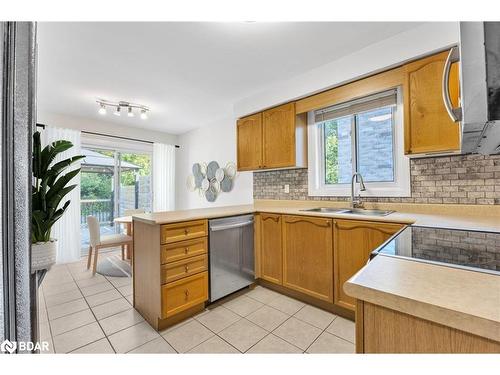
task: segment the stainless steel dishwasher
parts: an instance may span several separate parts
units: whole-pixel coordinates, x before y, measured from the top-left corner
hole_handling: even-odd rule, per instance
[[[210,273],[210,301],[213,302],[227,295],[237,291],[253,283],[254,281],[254,222],[253,215],[243,215],[239,216],[209,220],[209,227],[210,231],[209,236],[210,246],[209,251]]]

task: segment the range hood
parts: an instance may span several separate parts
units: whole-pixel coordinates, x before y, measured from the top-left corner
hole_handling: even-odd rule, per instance
[[[445,67],[443,78],[443,98],[445,106],[452,120],[461,123],[462,133],[462,142],[461,149],[462,153],[468,153],[495,154],[500,153],[500,22],[460,22],[460,47],[455,47],[450,52]],[[460,84],[461,108],[452,108],[448,92],[448,77],[451,64],[460,61]]]

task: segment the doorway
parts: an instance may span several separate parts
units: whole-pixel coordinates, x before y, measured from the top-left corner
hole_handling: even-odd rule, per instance
[[[87,215],[95,216],[100,222],[100,235],[116,234],[121,232],[120,225],[115,223],[113,219],[125,215],[127,209],[143,209],[147,212],[152,211],[151,153],[113,149],[106,149],[90,146],[82,146],[82,152],[86,157],[82,163],[81,176],[81,218],[80,222],[82,237],[82,256],[87,254],[89,243],[89,233],[87,225]]]

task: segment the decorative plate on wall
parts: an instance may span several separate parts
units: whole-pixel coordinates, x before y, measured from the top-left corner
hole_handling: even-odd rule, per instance
[[[186,184],[189,191],[197,191],[201,197],[205,197],[210,202],[214,202],[217,198],[220,192],[230,192],[233,187],[233,180],[236,176],[236,167],[234,163],[228,162],[224,168],[220,168],[218,161],[211,161],[208,165],[204,163],[194,163],[192,166],[192,174],[188,176]]]

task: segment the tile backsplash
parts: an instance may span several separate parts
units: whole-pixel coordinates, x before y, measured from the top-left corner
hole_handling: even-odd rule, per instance
[[[415,159],[410,160],[411,184],[411,197],[396,198],[372,197],[362,198],[366,201],[373,202],[408,203],[457,204],[500,205],[500,155],[458,155],[450,156]],[[348,201],[350,197],[330,197],[308,196],[308,169],[290,169],[287,170],[253,172],[253,191],[254,199],[307,200],[325,200]],[[289,193],[284,193],[284,187],[287,183],[291,189]]]

